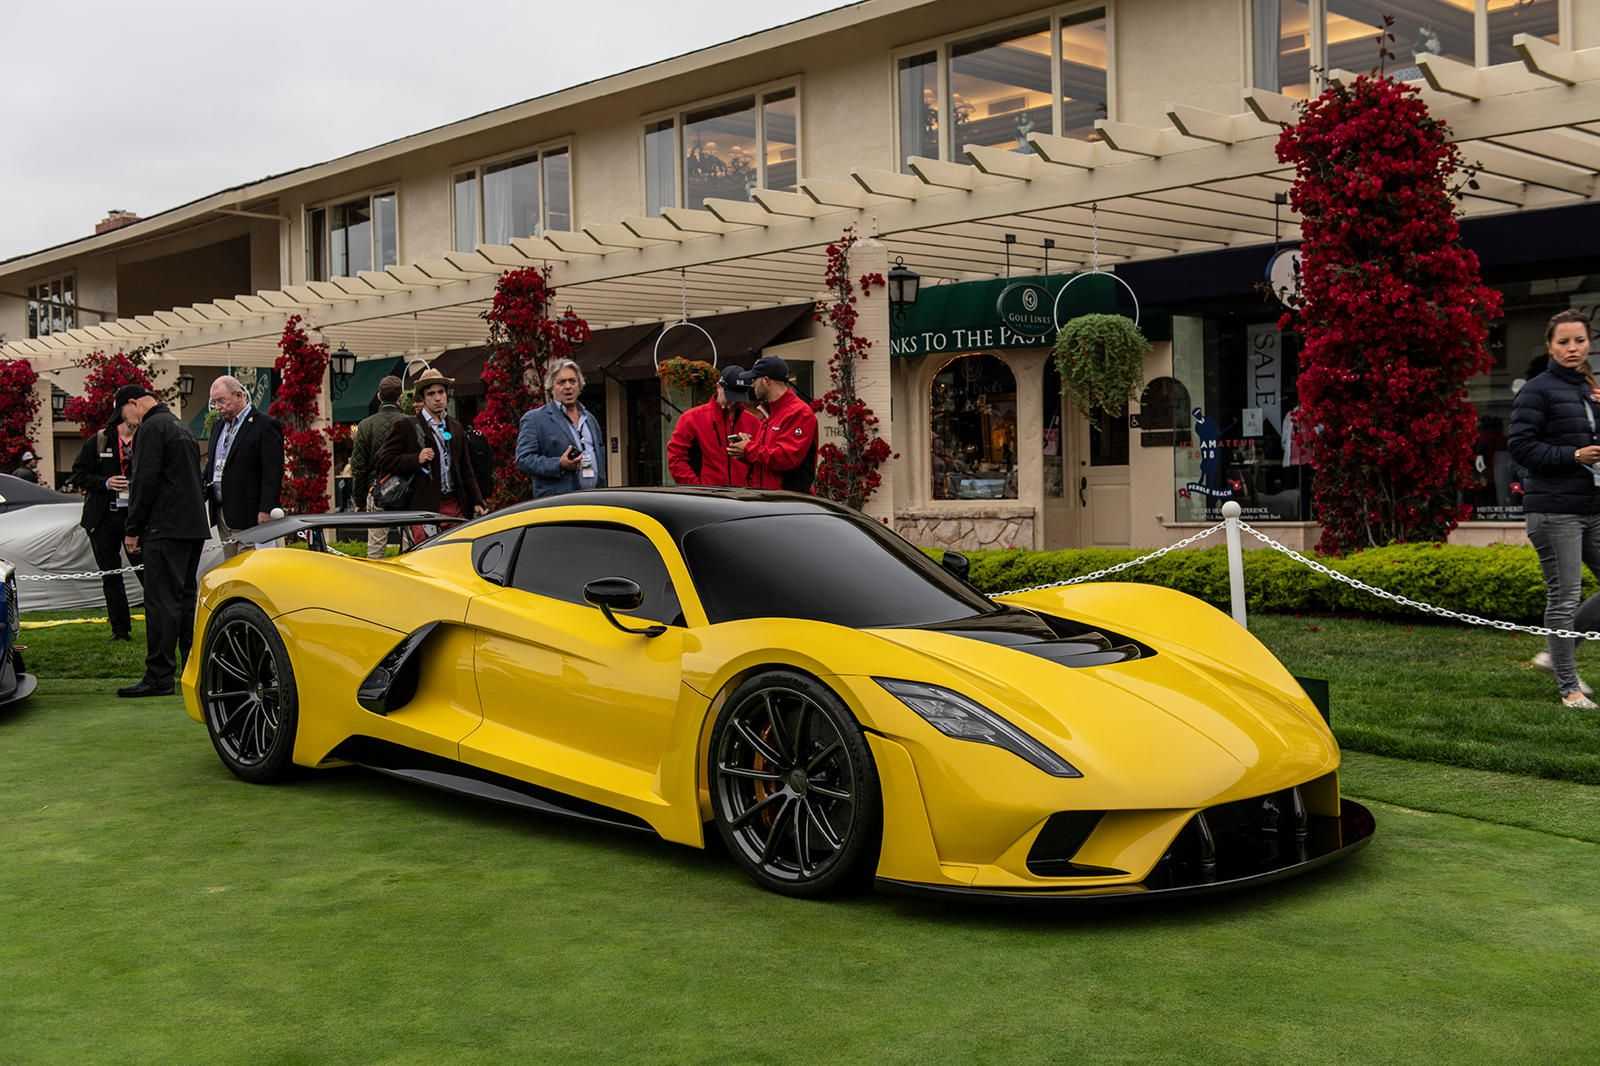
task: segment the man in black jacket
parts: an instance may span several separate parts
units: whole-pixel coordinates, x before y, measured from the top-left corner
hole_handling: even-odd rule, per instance
[[[175,669],[174,644],[186,658],[191,644],[197,589],[197,572],[202,546],[209,534],[201,477],[198,446],[189,430],[147,387],[128,384],[117,391],[115,402],[123,419],[136,428],[125,545],[130,554],[143,550],[147,643],[145,674],[139,683],[118,690],[119,697],[169,696],[174,690]]]
[[[121,568],[132,456],[133,429],[117,415],[110,425],[85,440],[72,468],[72,481],[86,494],[80,524],[88,534],[98,569],[111,570]],[[122,575],[109,575],[101,578],[113,640],[130,640],[131,619],[124,581]],[[136,576],[143,582],[143,571],[136,571]],[[130,562],[142,561],[135,556]]]
[[[267,521],[273,508],[278,507],[284,468],[284,447],[282,427],[275,419],[252,408],[247,392],[237,378],[223,374],[210,387],[210,404],[220,414],[213,427],[210,452],[203,475],[212,520],[223,540],[236,531]]]

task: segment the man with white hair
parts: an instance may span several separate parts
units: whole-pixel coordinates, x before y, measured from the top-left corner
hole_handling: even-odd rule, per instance
[[[561,359],[550,366],[545,383],[546,404],[525,413],[520,421],[516,451],[516,468],[531,478],[534,499],[606,485],[606,458],[603,435],[598,420],[578,401],[585,382],[582,371],[572,359]]]
[[[273,417],[253,409],[247,392],[236,376],[222,375],[209,388],[210,407],[219,414],[212,427],[210,451],[203,476],[211,518],[223,540],[236,531],[267,521],[272,510],[278,506],[284,470],[283,430]]]

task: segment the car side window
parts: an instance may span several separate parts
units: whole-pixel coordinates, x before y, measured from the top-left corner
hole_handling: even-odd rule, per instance
[[[583,592],[586,583],[602,577],[624,577],[635,581],[644,593],[641,607],[629,615],[671,625],[684,625],[681,609],[669,573],[657,549],[643,533],[627,527],[592,523],[546,523],[526,527],[518,553],[511,585],[525,591],[578,604],[587,604]]]

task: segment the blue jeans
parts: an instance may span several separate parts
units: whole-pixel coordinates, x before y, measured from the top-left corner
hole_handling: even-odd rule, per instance
[[[1544,624],[1548,628],[1570,629],[1581,599],[1582,568],[1585,564],[1600,578],[1600,515],[1582,515],[1533,513],[1526,516],[1527,535],[1537,551],[1547,590]],[[1560,692],[1563,696],[1579,690],[1573,639],[1548,637],[1548,646]]]

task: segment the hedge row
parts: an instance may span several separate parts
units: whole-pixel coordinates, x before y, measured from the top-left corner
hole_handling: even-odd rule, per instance
[[[1546,594],[1536,555],[1531,547],[1502,545],[1476,547],[1430,544],[1396,545],[1318,561],[1369,585],[1445,608],[1508,621],[1536,623],[1542,620]],[[1416,611],[1345,586],[1273,550],[1246,550],[1244,557],[1247,608],[1266,613],[1326,612],[1417,617]],[[1075,549],[1041,552],[1014,549],[969,552],[972,582],[989,593],[1057,581],[1102,569],[1146,553],[1135,549]],[[1153,583],[1186,592],[1227,610],[1229,602],[1228,571],[1224,547],[1181,550],[1116,575],[1113,580]],[[1594,577],[1585,571],[1585,597],[1597,591]]]

